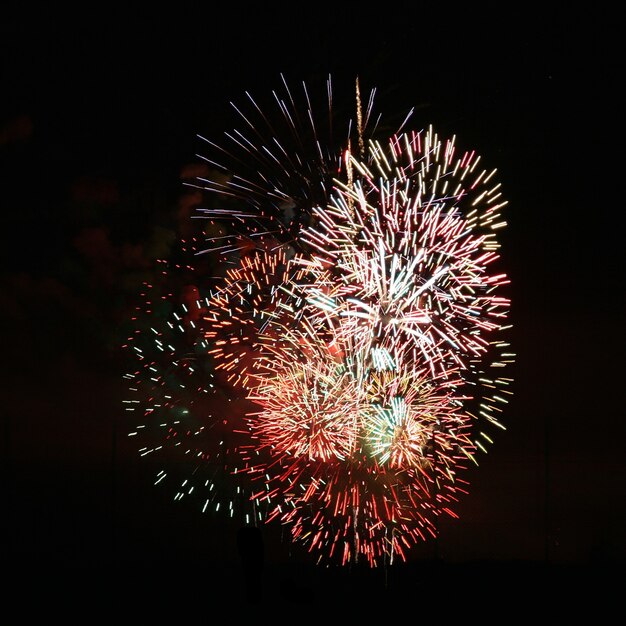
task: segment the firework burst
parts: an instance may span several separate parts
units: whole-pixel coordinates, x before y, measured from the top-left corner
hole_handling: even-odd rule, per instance
[[[219,466],[224,485],[208,479],[204,486],[223,494],[232,511],[234,494],[251,505],[256,523],[277,521],[288,528],[293,539],[318,556],[347,563],[363,559],[372,566],[407,557],[415,544],[437,535],[437,516],[451,514],[461,494],[467,494],[466,469],[492,439],[488,427],[504,428],[500,418],[512,380],[498,374],[514,360],[505,338],[509,301],[502,292],[509,281],[499,266],[498,231],[506,225],[500,213],[506,205],[494,170],[483,170],[476,152],[457,152],[455,138],[442,140],[432,129],[392,133],[385,140],[375,139],[371,121],[373,93],[363,116],[357,82],[357,124],[349,124],[338,146],[334,146],[330,81],[327,92],[326,141],[322,141],[306,86],[302,107],[285,85],[286,97],[273,96],[280,113],[276,122],[247,94],[254,116],[233,105],[244,128],[226,133],[227,147],[208,141],[216,156],[208,159],[217,176],[196,181],[214,201],[197,215],[220,225],[217,233],[205,238],[201,252],[212,256],[225,271],[190,294],[182,312],[170,311],[165,330],[151,329],[156,338],[142,347],[139,331],[131,344],[142,366],[128,377],[144,401],[145,426],[159,422],[172,446],[183,447],[198,465]],[[216,415],[216,410],[185,395],[215,397],[218,392],[245,401],[247,409],[238,418]],[[199,421],[196,429],[173,427],[165,416],[176,415],[180,423]]]

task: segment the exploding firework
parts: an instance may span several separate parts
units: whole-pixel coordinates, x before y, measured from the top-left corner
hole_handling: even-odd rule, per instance
[[[244,129],[226,132],[227,148],[208,140],[215,157],[205,158],[216,174],[193,183],[207,192],[212,204],[197,214],[216,227],[196,244],[196,258],[208,254],[222,270],[200,285],[192,264],[185,268],[194,287],[159,297],[171,307],[153,325],[144,305],[141,326],[129,343],[142,366],[128,376],[144,420],[132,434],[156,441],[141,448],[144,454],[170,448],[189,461],[195,481],[181,483],[176,496],[203,493],[203,510],[245,511],[247,523],[279,523],[320,560],[337,559],[343,564],[363,559],[371,566],[407,558],[414,544],[437,536],[437,518],[442,514],[456,516],[455,505],[467,491],[466,470],[492,439],[489,427],[504,428],[500,418],[512,381],[499,373],[514,360],[505,336],[510,302],[502,292],[509,280],[498,268],[498,231],[506,225],[500,213],[506,205],[495,171],[482,169],[476,152],[458,152],[455,138],[443,140],[431,129],[394,132],[377,139],[372,119],[373,93],[364,116],[357,82],[357,124],[348,123],[338,146],[333,143],[332,93],[329,80],[324,142],[305,86],[302,107],[287,88],[285,98],[273,93],[280,114],[275,123],[249,95],[250,114],[234,106]],[[218,398],[240,403],[240,412],[219,405]]]

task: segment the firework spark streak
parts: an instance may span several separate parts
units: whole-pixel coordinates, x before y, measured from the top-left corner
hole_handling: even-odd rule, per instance
[[[176,297],[167,291],[159,298],[171,308],[152,324],[148,295],[129,345],[141,366],[128,375],[132,410],[144,413],[132,435],[143,439],[142,454],[177,451],[190,461],[190,475],[177,490],[179,500],[197,486],[205,510],[245,511],[245,523],[280,523],[320,561],[327,559],[348,563],[362,559],[372,566],[408,558],[415,544],[437,536],[437,518],[443,514],[455,517],[454,506],[469,491],[465,472],[492,440],[491,427],[499,428],[512,381],[500,372],[515,359],[506,340],[509,301],[504,292],[509,279],[499,268],[498,231],[506,225],[500,213],[506,204],[494,170],[483,170],[476,152],[458,152],[455,138],[442,140],[432,128],[396,132],[380,139],[372,127],[373,93],[363,118],[357,82],[357,122],[333,148],[332,132],[321,135],[306,86],[301,107],[284,81],[286,96],[272,95],[280,113],[274,122],[248,94],[249,113],[233,105],[244,129],[226,132],[227,147],[207,140],[215,155],[205,159],[216,173],[195,182],[213,201],[197,213],[205,230],[194,246],[195,258],[209,256],[220,271],[201,282],[190,264],[185,273],[194,286]],[[332,91],[328,80],[328,122],[332,121]]]

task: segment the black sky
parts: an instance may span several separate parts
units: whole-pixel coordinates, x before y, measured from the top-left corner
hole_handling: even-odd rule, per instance
[[[231,121],[228,101],[241,101],[246,91],[265,98],[285,74],[290,84],[322,84],[330,73],[339,99],[349,96],[356,75],[367,89],[376,87],[379,111],[400,117],[413,106],[415,124],[434,124],[442,135],[456,134],[461,144],[475,147],[499,173],[509,202],[502,254],[512,280],[515,395],[506,416],[507,428],[473,477],[470,496],[460,506],[461,521],[446,523],[437,549],[444,560],[572,563],[623,562],[625,543],[623,404],[618,397],[623,369],[623,246],[620,227],[622,199],[618,160],[621,156],[624,64],[614,16],[596,10],[549,7],[488,10],[422,7],[419,3],[398,3],[373,9],[310,6],[275,9],[264,6],[137,11],[118,6],[60,12],[53,8],[5,16],[0,22],[2,53],[1,133],[3,250],[1,307],[5,372],[3,456],[7,481],[5,549],[11,564],[43,570],[71,564],[78,568],[131,567],[220,563],[236,585],[238,557],[233,527],[213,525],[151,486],[152,478],[125,439],[118,331],[138,274],[158,246],[168,248],[182,196],[180,170],[196,161],[197,134],[219,136]],[[277,533],[266,536],[269,562],[308,564],[302,554],[292,558]],[[303,569],[284,574],[296,588]],[[322,583],[306,569],[309,588]]]

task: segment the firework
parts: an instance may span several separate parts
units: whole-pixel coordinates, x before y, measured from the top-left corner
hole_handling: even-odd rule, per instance
[[[207,270],[198,263],[179,263],[162,260],[153,281],[145,283],[132,320],[133,330],[126,345],[136,361],[136,367],[124,375],[130,393],[124,403],[132,426],[128,435],[138,442],[139,455],[155,462],[155,484],[171,486],[176,500],[192,500],[206,512],[223,512],[245,523],[255,522],[261,514],[249,500],[249,492],[237,475],[240,459],[237,449],[246,439],[238,441],[238,435],[245,427],[242,417],[244,412],[223,381],[212,354],[215,345],[204,337],[210,335],[204,318],[210,314],[212,291],[195,286]],[[193,257],[198,250],[196,241],[182,242],[181,248]]]
[[[170,443],[194,459],[195,466],[219,467],[223,485],[214,479],[204,482],[215,494],[222,493],[231,512],[237,499],[252,507],[255,522],[284,524],[293,539],[319,557],[347,563],[363,559],[371,566],[409,556],[412,546],[437,535],[437,518],[442,514],[455,516],[455,502],[467,491],[466,470],[491,440],[490,427],[504,428],[501,418],[511,381],[499,373],[514,360],[505,337],[510,302],[502,292],[509,281],[499,267],[498,231],[506,225],[500,213],[506,204],[494,170],[483,170],[476,152],[457,152],[456,138],[441,140],[431,127],[420,131],[397,131],[380,140],[372,120],[373,95],[363,116],[357,82],[357,124],[348,123],[339,145],[333,146],[332,92],[328,81],[326,139],[322,141],[306,86],[303,107],[287,88],[284,99],[273,93],[280,114],[275,123],[248,94],[248,103],[261,123],[235,105],[244,128],[226,133],[228,148],[208,141],[216,156],[207,159],[217,175],[196,181],[212,201],[197,214],[220,228],[197,251],[211,256],[224,271],[190,294],[182,312],[171,311],[165,330],[153,329],[154,342],[141,348],[137,333],[133,347],[143,366],[129,377],[137,390],[141,382],[151,398],[143,413],[153,425],[155,411]],[[210,402],[182,401],[191,388],[195,395],[214,399],[219,391],[244,403],[244,411],[237,418],[220,416]],[[162,359],[147,356],[157,349]]]

